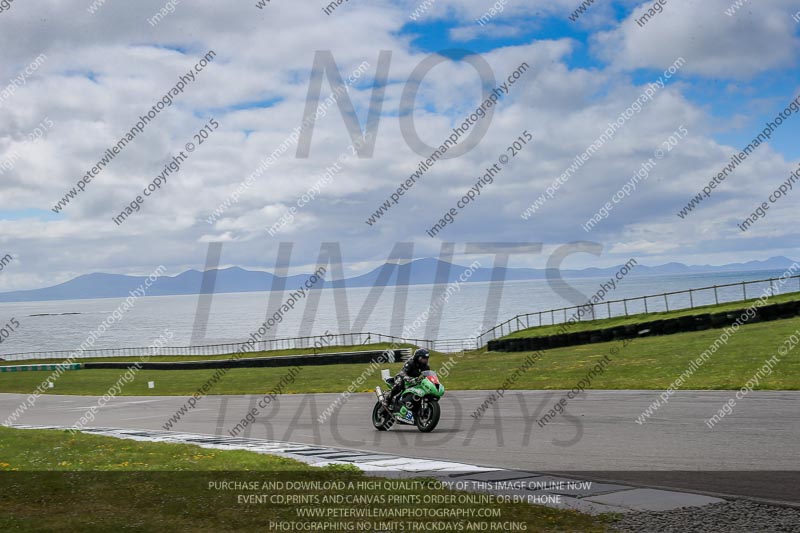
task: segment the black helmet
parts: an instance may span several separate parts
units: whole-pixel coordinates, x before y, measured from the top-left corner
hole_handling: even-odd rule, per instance
[[[413,356],[415,361],[419,361],[419,359],[425,358],[425,359],[429,358],[430,354],[428,350],[423,348],[422,348],[415,350],[414,356]]]

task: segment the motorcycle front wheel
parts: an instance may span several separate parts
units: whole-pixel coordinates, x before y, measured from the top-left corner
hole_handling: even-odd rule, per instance
[[[380,431],[386,431],[394,425],[395,421],[394,419],[383,406],[382,402],[377,401],[374,407],[372,415],[372,421],[375,428]]]
[[[438,424],[440,417],[440,407],[438,402],[434,401],[423,401],[416,419],[416,424],[419,431],[424,432],[431,432]]]

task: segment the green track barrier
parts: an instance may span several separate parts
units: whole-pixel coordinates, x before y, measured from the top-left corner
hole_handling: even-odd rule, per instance
[[[0,373],[7,372],[45,371],[55,371],[60,369],[69,370],[78,370],[82,369],[82,364],[78,363],[74,363],[70,364],[45,364],[23,365],[0,366]]]

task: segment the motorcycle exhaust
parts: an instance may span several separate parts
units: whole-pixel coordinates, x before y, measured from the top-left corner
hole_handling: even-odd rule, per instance
[[[385,396],[380,386],[377,386],[375,392],[378,399],[380,401],[385,404]]]

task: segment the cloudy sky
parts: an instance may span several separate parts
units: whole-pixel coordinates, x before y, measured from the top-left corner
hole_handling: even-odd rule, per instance
[[[339,241],[350,275],[383,263],[396,242],[414,242],[416,257],[437,256],[442,242],[466,242],[543,243],[543,253],[514,256],[511,265],[542,267],[555,247],[583,239],[603,244],[602,256],[571,256],[568,267],[609,266],[635,258],[641,263],[721,264],[784,255],[798,259],[797,191],[771,206],[766,217],[744,234],[736,227],[799,166],[800,115],[792,117],[684,220],[675,215],[798,94],[798,3],[788,0],[751,0],[731,15],[732,0],[673,0],[642,28],[636,23],[652,2],[601,0],[572,22],[578,0],[507,0],[502,12],[476,23],[497,4],[489,0],[428,0],[428,10],[419,9],[422,0],[350,0],[326,15],[323,1],[271,0],[260,10],[254,0],[226,4],[206,1],[121,0],[12,2],[0,15],[0,252],[14,258],[0,273],[0,290],[35,288],[93,271],[146,274],[162,263],[172,273],[202,267],[209,242],[223,242],[222,264],[271,270],[280,241],[294,241],[293,267],[301,271],[316,260],[321,243]],[[372,111],[377,129],[372,157],[345,157],[340,171],[273,236],[268,231],[352,144],[342,113],[335,104],[316,122],[307,158],[297,157],[295,145],[284,153],[211,225],[208,218],[303,120],[314,60],[320,51],[331,54],[343,78],[367,65],[346,95],[363,130]],[[411,118],[421,140],[437,146],[481,103],[488,82],[474,68],[476,53],[500,85],[523,62],[530,66],[482,123],[487,129],[479,144],[463,156],[440,161],[373,226],[365,222],[423,159],[405,140],[400,126]],[[217,55],[147,127],[57,214],[52,207],[211,49]],[[627,109],[680,58],[682,67],[527,221],[520,215]],[[174,175],[120,226],[112,221],[213,118],[219,124]],[[435,239],[425,232],[459,200],[526,130],[532,139]],[[666,141],[668,147],[648,176],[589,233],[581,228]],[[417,79],[413,73],[423,60],[440,53],[448,59]],[[413,105],[401,97],[409,85],[419,88]],[[147,21],[162,9],[172,11],[154,25]],[[322,98],[333,90],[327,74],[322,81]],[[375,83],[376,73],[388,67],[387,83]],[[391,51],[390,62],[378,60],[382,51]]]

